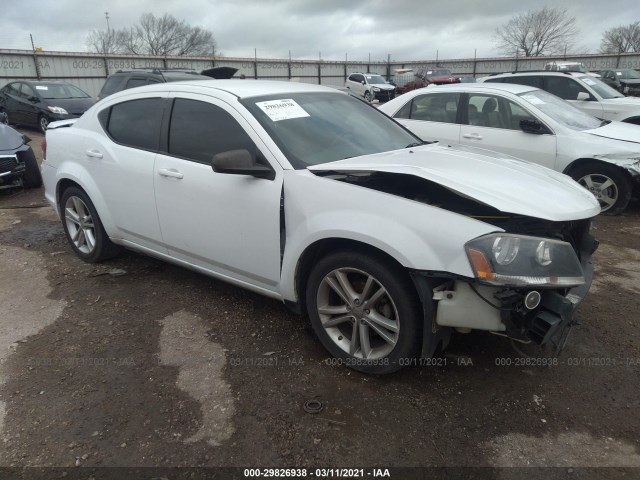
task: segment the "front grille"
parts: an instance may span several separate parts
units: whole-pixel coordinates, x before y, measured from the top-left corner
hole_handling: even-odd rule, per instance
[[[0,157],[0,173],[4,173],[12,171],[18,164],[17,159],[16,157]]]

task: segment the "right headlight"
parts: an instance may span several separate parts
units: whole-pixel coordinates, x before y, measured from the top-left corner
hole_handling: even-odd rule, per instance
[[[570,244],[559,240],[503,233],[498,233],[477,238],[466,243],[465,249],[477,280],[481,283],[498,286],[521,287],[568,287],[580,285],[585,282],[584,273],[574,250]]]

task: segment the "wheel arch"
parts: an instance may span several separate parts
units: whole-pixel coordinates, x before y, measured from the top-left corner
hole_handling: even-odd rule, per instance
[[[58,212],[62,215],[61,208],[62,210],[61,200],[65,190],[71,187],[76,187],[80,189],[89,197],[95,208],[105,231],[111,239],[117,237],[115,228],[113,225],[112,220],[105,202],[102,196],[96,188],[91,188],[83,183],[78,177],[70,175],[59,178],[56,184],[55,196]]]
[[[294,286],[297,301],[292,302],[295,310],[305,311],[305,294],[308,278],[312,268],[318,260],[330,252],[343,251],[352,251],[360,253],[366,253],[385,262],[389,262],[403,271],[408,271],[398,260],[388,253],[372,245],[356,240],[345,238],[339,238],[336,237],[317,240],[306,247],[300,256],[296,264]]]
[[[574,169],[582,167],[586,165],[592,165],[596,166],[601,165],[605,165],[617,167],[622,172],[630,179],[632,178],[629,172],[623,167],[614,162],[604,160],[595,158],[580,158],[575,160],[565,167],[562,173],[569,175]]]

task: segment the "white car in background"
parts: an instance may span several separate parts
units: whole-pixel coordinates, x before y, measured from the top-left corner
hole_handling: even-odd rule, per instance
[[[626,97],[599,79],[585,73],[544,71],[530,72],[517,72],[497,74],[479,78],[476,82],[483,83],[506,83],[526,85],[547,91],[567,101],[582,111],[598,118],[636,124],[640,124],[640,98]]]
[[[485,83],[436,86],[412,91],[378,108],[394,118],[425,141],[439,141],[445,144],[459,144],[491,150],[536,163],[569,175],[594,194],[599,200],[603,212],[620,213],[627,207],[633,192],[640,184],[640,126],[598,119],[583,112],[550,93],[525,85]]]
[[[601,211],[594,197],[564,175],[523,161],[495,158],[441,145],[422,145],[418,138],[374,108],[348,95],[326,87],[286,82],[223,80],[165,83],[122,91],[103,99],[78,120],[52,123],[46,135],[46,149],[42,167],[46,198],[58,214],[71,247],[80,258],[90,263],[108,259],[126,247],[181,265],[287,303],[296,310],[306,312],[320,341],[341,363],[364,372],[387,373],[411,364],[416,355],[431,356],[438,346],[446,346],[452,330],[482,329],[525,341],[562,347],[573,322],[572,313],[588,291],[592,275],[591,255],[598,244],[589,234],[591,219]],[[211,318],[212,328],[225,328],[225,319]]]
[[[393,99],[395,96],[396,86],[388,83],[381,75],[370,73],[351,73],[345,82],[345,87],[355,94],[362,97],[368,102],[372,102],[373,100],[386,101]]]

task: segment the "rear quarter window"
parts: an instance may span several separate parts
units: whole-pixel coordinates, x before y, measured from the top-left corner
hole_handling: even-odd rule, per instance
[[[146,98],[120,103],[102,111],[98,116],[101,124],[113,141],[122,145],[149,151],[158,151],[160,138],[161,126],[165,104],[164,100],[160,98]]]

